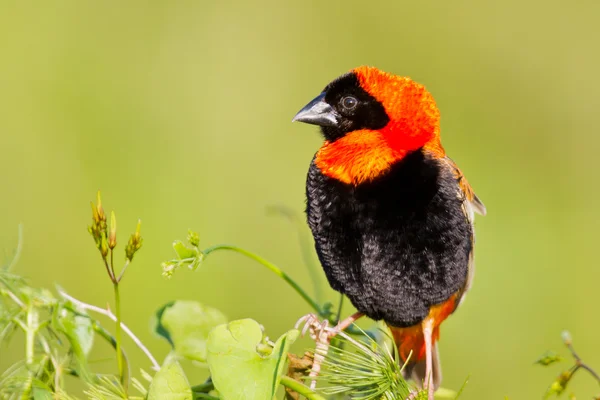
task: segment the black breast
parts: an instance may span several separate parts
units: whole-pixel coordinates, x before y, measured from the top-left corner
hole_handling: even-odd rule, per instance
[[[308,173],[307,188],[307,212],[309,225],[313,233],[317,252],[330,284],[336,290],[345,294],[359,311],[376,320],[382,319],[394,326],[411,326],[421,321],[427,316],[430,306],[443,302],[463,287],[467,280],[472,228],[462,209],[463,199],[459,198],[456,177],[436,160],[417,150],[395,164],[386,174],[371,182],[353,186],[323,175],[313,162]]]

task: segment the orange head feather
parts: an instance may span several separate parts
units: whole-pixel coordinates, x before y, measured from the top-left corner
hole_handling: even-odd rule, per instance
[[[437,157],[445,156],[440,141],[440,114],[432,96],[423,86],[406,77],[395,76],[371,67],[362,66],[353,70],[330,83],[320,95],[297,114],[295,120],[322,126],[326,141],[316,155],[315,163],[325,175],[346,183],[355,185],[372,180],[384,173],[396,162],[412,151],[425,148]]]

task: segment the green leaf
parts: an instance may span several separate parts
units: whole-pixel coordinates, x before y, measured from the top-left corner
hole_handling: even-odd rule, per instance
[[[178,240],[177,240],[173,242],[173,247],[177,254],[180,259],[185,259],[198,257],[199,251],[195,249],[187,247],[184,243]]]
[[[192,400],[193,397],[191,388],[183,370],[177,361],[171,359],[164,364],[154,377],[150,385],[148,393],[148,400]]]
[[[557,362],[563,361],[563,357],[552,351],[548,351],[542,355],[539,359],[534,362],[537,364],[541,364],[539,365],[547,366]]]
[[[243,319],[219,326],[211,331],[208,338],[208,362],[214,384],[224,400],[261,399],[273,399],[276,392],[286,363],[289,346],[298,338],[298,330],[290,330],[279,338],[272,349],[265,351],[261,327],[256,321],[249,319]]]
[[[79,316],[65,307],[57,307],[53,316],[53,325],[56,330],[63,333],[67,338],[78,363],[78,372],[83,379],[87,381],[91,380],[92,378],[88,370],[87,357],[93,346],[94,333],[91,320],[88,318],[83,310],[78,310]],[[67,302],[73,310],[76,308],[71,302]]]
[[[217,309],[203,305],[195,301],[189,301],[181,300],[168,303],[162,307],[156,312],[154,320],[154,331],[164,338],[171,344],[178,355],[196,361],[205,362],[207,354],[206,347],[206,342],[210,331],[216,326],[227,322],[226,317]]]
[[[199,250],[195,244],[197,244],[199,239],[198,235],[191,231],[188,235],[188,239],[193,247],[189,247],[181,241],[177,240],[173,242],[173,247],[177,255],[177,258],[172,260],[166,261],[161,264],[163,269],[163,276],[170,278],[177,269],[183,266],[187,266],[190,270],[196,270],[202,262],[204,258],[204,254]]]
[[[33,391],[33,400],[53,400],[53,395],[51,391],[44,388],[42,388],[34,387],[32,393]]]
[[[80,351],[84,358],[88,356],[93,346],[94,337],[94,333],[91,320],[86,315],[85,311],[81,310],[77,310],[84,315],[78,315],[62,307],[58,315],[59,328],[69,339],[76,352]],[[76,308],[73,304],[72,308]]]

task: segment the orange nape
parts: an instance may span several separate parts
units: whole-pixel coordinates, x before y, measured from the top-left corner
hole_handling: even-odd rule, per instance
[[[390,120],[388,124],[380,130],[391,148],[408,152],[424,147],[428,148],[440,156],[444,156],[444,151],[440,143],[440,115],[439,110],[431,93],[427,91],[425,87],[407,77],[396,76],[379,70],[373,67],[362,66],[352,70],[357,76],[362,88],[382,104]]]
[[[427,320],[431,320],[433,326],[432,345],[439,340],[439,326],[449,315],[453,313],[456,307],[456,302],[458,295],[455,294],[443,303],[431,307],[429,314],[424,321],[414,326],[403,328],[394,327],[388,325],[391,331],[395,343],[398,347],[400,359],[405,363],[410,355],[410,363],[415,363],[424,359],[426,355],[426,348],[423,331],[423,326]]]

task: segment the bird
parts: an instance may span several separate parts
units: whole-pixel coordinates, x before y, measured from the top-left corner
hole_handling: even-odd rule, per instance
[[[421,84],[407,77],[390,74],[369,65],[353,69],[330,82],[321,93],[298,112],[292,120],[319,126],[324,140],[311,161],[306,180],[306,214],[318,257],[331,287],[348,298],[359,312],[348,318],[343,328],[364,315],[374,320],[383,320],[389,327],[402,361],[407,363],[403,374],[428,391],[429,400],[441,382],[441,366],[437,347],[440,325],[461,304],[472,283],[474,271],[474,213],[485,215],[486,209],[454,161],[447,156],[440,140],[440,113],[432,94]]]

